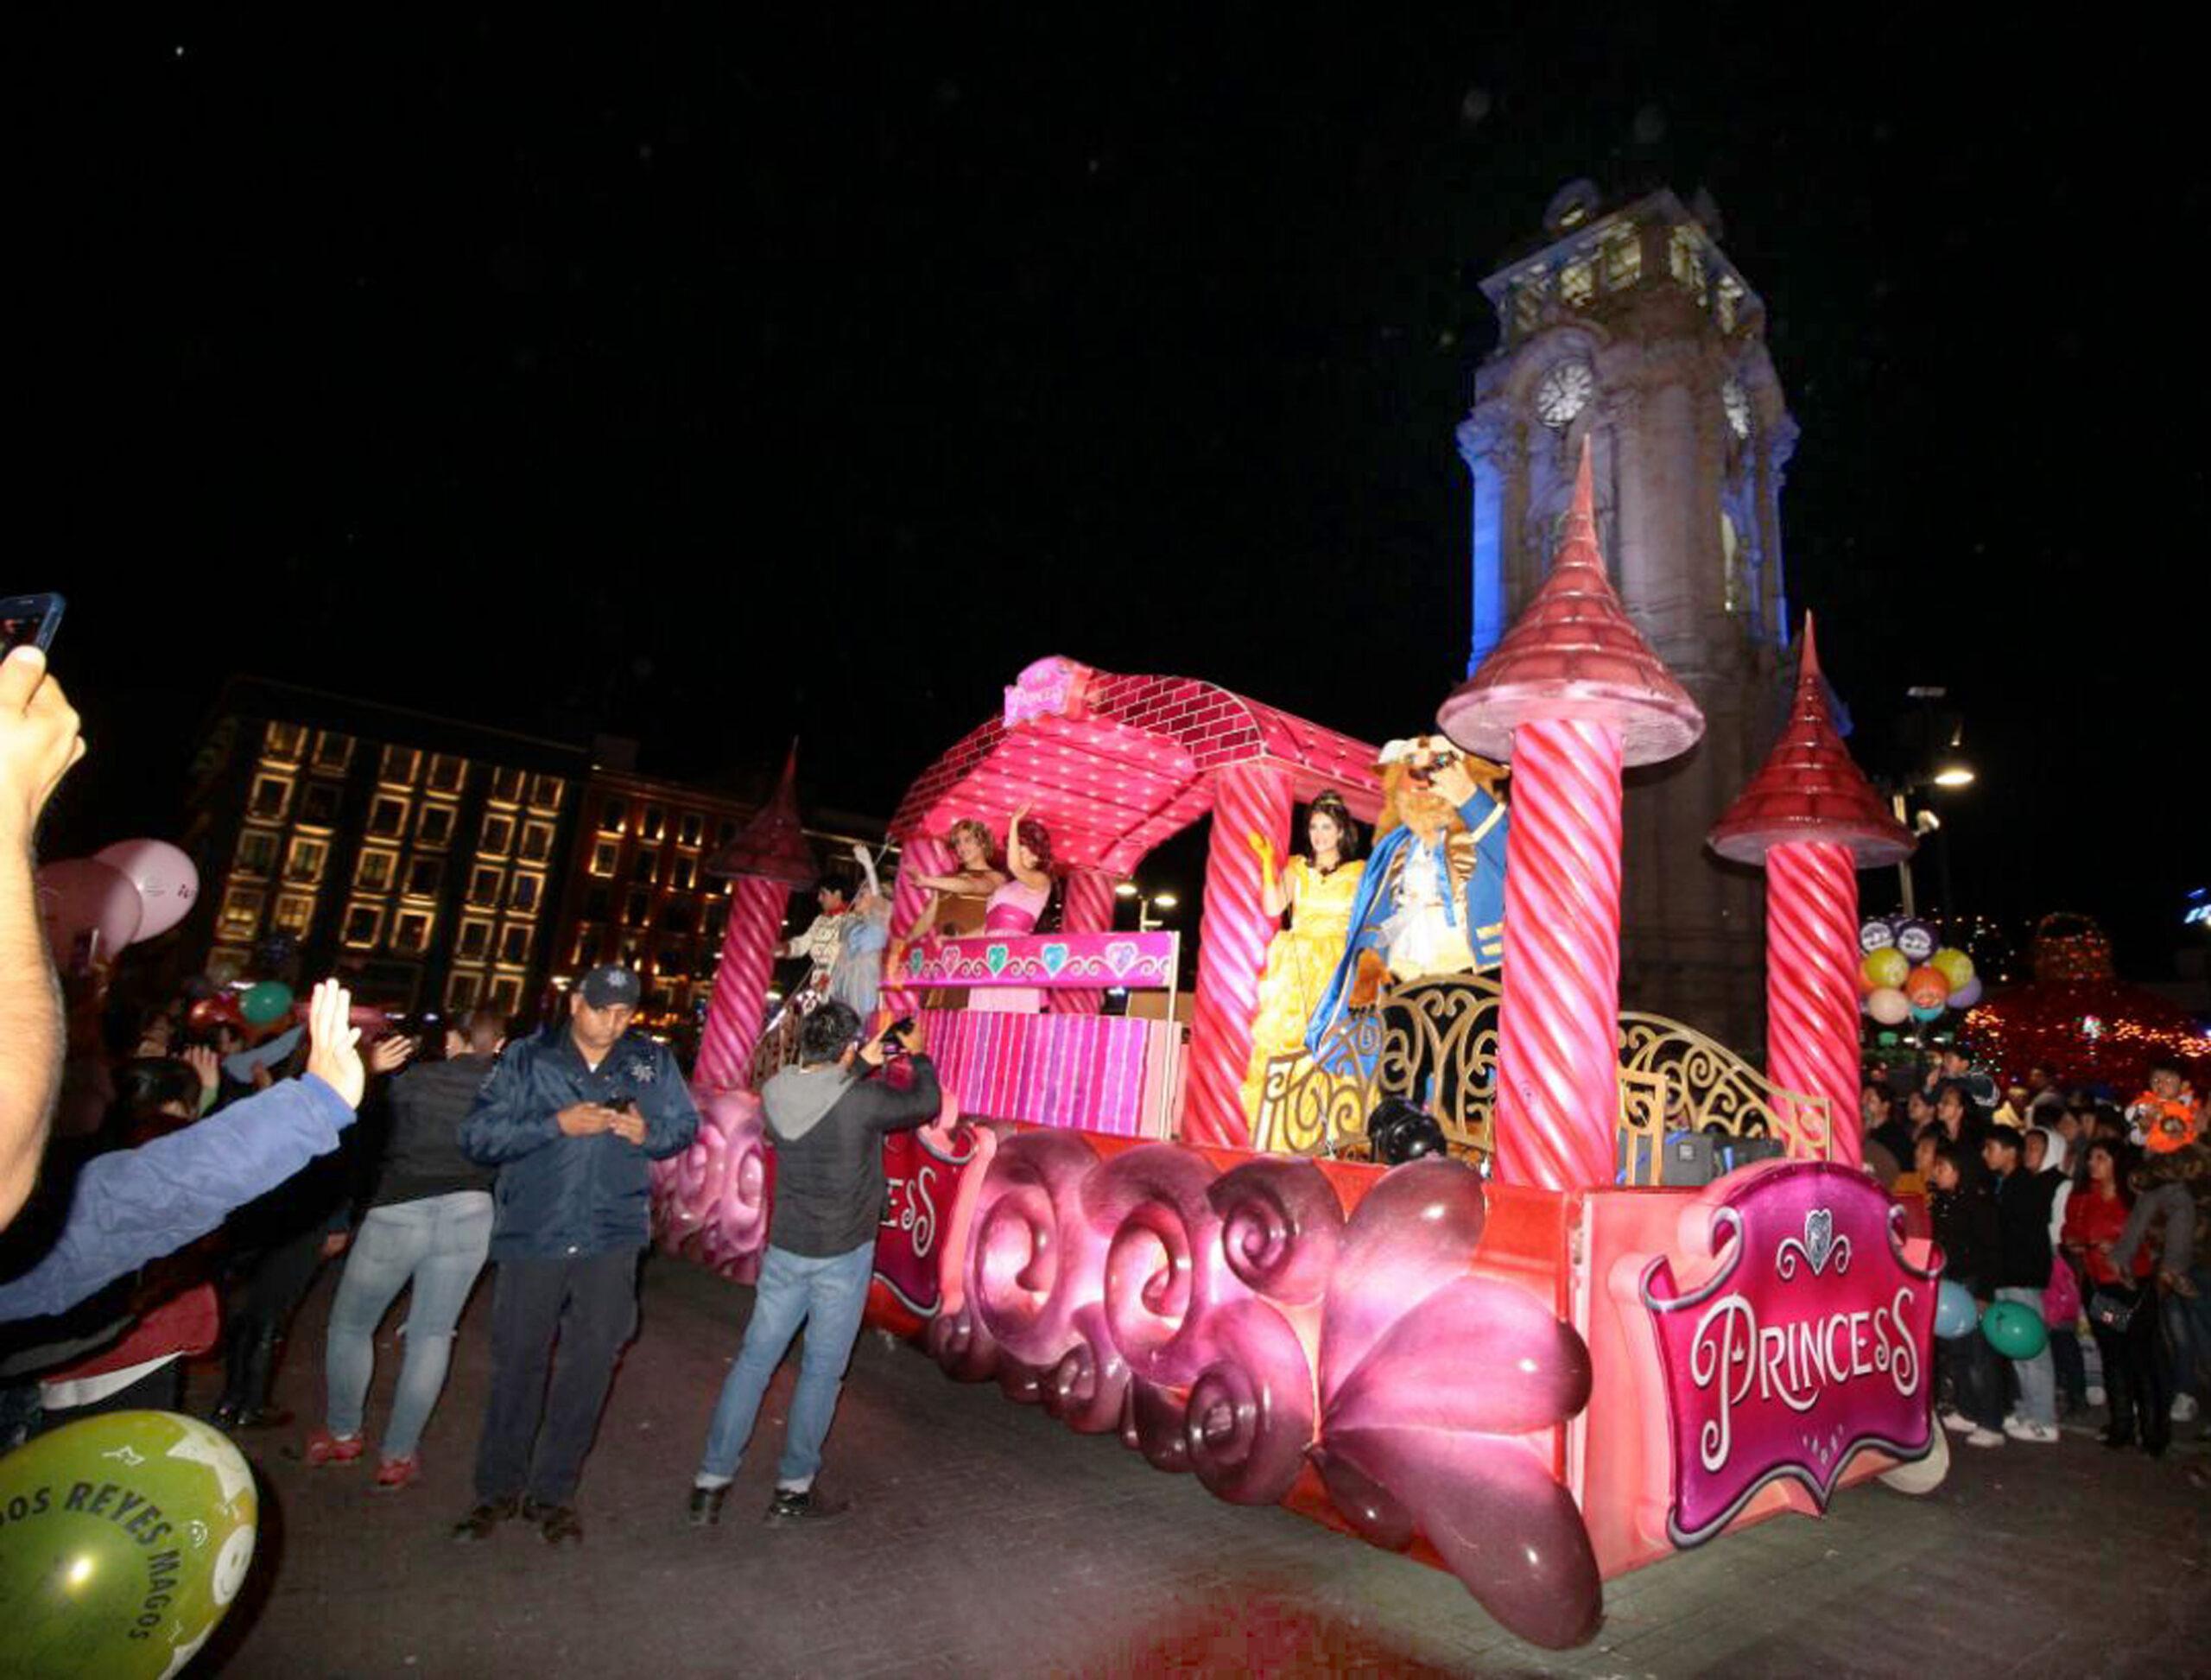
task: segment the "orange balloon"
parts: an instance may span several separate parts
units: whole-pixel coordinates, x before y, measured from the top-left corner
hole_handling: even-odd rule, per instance
[[[1939,1008],[1947,1002],[1951,990],[1950,981],[1940,970],[1929,964],[1911,969],[1906,978],[1903,988],[1907,998],[1916,1008]]]

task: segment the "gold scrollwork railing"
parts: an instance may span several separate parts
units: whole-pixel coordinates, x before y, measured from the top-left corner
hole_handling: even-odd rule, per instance
[[[1424,979],[1385,990],[1372,1009],[1351,1014],[1322,1041],[1318,1059],[1301,1053],[1269,1061],[1254,1137],[1260,1148],[1276,1152],[1315,1155],[1363,1154],[1366,1119],[1385,1097],[1409,1100],[1434,1116],[1454,1153],[1480,1158],[1491,1154],[1499,986],[1488,975]],[[1828,1159],[1831,1117],[1826,1100],[1781,1090],[1727,1048],[1676,1021],[1630,1012],[1619,1023],[1621,1158],[1633,1166],[1630,1182],[1658,1182],[1663,1138],[1670,1132],[1720,1130],[1731,1135],[1777,1138],[1791,1158]]]

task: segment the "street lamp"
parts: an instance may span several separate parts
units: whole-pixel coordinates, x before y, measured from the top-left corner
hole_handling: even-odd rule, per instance
[[[1923,810],[1915,817],[1907,813],[1907,796],[1932,788],[1954,791],[1975,783],[1978,773],[1958,754],[1962,744],[1962,722],[1954,714],[1948,719],[1948,738],[1937,750],[1936,738],[1941,730],[1934,704],[1947,698],[1947,688],[1937,686],[1916,686],[1907,689],[1907,697],[1921,707],[1921,725],[1915,757],[1927,770],[1891,786],[1891,808],[1897,821],[1920,839],[1941,831],[1941,819],[1931,810]],[[1898,862],[1903,914],[1908,918],[1916,915],[1911,862],[1908,855]],[[1944,913],[1954,916],[1955,908],[1949,870],[1948,839],[1938,842]]]
[[[1144,894],[1133,881],[1123,880],[1114,887],[1116,897],[1125,900],[1135,900],[1138,905],[1138,932],[1156,931],[1164,926],[1163,921],[1151,916],[1150,911],[1154,906],[1163,910],[1171,910],[1179,904],[1178,896],[1170,890],[1150,895]]]

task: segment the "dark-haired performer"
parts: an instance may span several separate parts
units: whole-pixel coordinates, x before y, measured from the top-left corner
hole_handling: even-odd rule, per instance
[[[885,1133],[919,1126],[940,1113],[940,1082],[910,1024],[898,1041],[909,1053],[912,1082],[903,1090],[877,1075],[885,1064],[884,1037],[861,1042],[858,1018],[833,998],[820,1005],[801,1026],[800,1062],[772,1077],[761,1093],[767,1128],[776,1155],[776,1179],[769,1243],[742,1346],[722,1391],[690,1496],[689,1518],[697,1526],[714,1524],[754,1426],[763,1394],[794,1337],[805,1326],[805,1346],[768,1519],[776,1525],[836,1516],[850,1500],[824,1496],[813,1487],[867,1296],[876,1234],[886,1190],[881,1150]]]
[[[1278,877],[1272,842],[1256,832],[1245,837],[1261,859],[1264,903],[1270,917],[1290,912],[1290,925],[1273,937],[1258,989],[1251,1055],[1241,1094],[1247,1118],[1256,1124],[1269,1061],[1303,1050],[1308,1028],[1348,940],[1351,910],[1363,872],[1359,830],[1340,796],[1331,789],[1317,796],[1308,811],[1307,832],[1311,857],[1293,855]]]

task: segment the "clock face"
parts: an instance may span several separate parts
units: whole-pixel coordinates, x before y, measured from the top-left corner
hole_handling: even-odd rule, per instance
[[[1730,376],[1725,382],[1722,393],[1725,413],[1731,429],[1739,440],[1747,440],[1751,432],[1751,406],[1747,393],[1739,380]]]
[[[1565,362],[1548,371],[1538,384],[1534,398],[1537,417],[1545,426],[1562,430],[1581,412],[1593,393],[1594,380],[1593,370],[1583,362]]]

